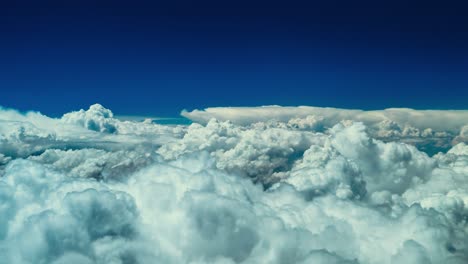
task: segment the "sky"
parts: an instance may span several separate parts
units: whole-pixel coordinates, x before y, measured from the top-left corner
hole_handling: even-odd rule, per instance
[[[36,110],[54,117],[98,102],[121,115],[179,116],[180,111],[219,106],[298,105],[328,106],[344,108],[377,109],[392,107],[407,107],[419,109],[466,109],[468,100],[468,5],[460,1],[177,1],[1,1],[0,10],[0,106],[24,110]]]
[[[71,264],[146,263],[293,263],[468,264],[468,4],[448,0],[296,1],[219,0],[215,1],[65,0],[54,1],[0,0],[0,263],[18,264],[31,263]],[[372,111],[390,107],[409,107],[417,109],[444,109],[439,111],[396,109]],[[272,104],[286,106],[308,105],[318,107],[257,107]]]

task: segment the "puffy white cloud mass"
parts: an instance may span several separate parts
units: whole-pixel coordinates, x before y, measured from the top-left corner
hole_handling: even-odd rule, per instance
[[[61,118],[51,118],[34,112],[24,113],[0,108],[0,263],[16,264],[41,263],[143,263],[379,263],[448,263],[455,264],[468,263],[468,147],[466,143],[468,122],[465,112],[439,111],[425,112],[397,109],[369,112],[311,108],[289,108],[284,111],[277,107],[250,109],[229,108],[183,113],[196,122],[190,125],[160,125],[147,121],[140,122],[115,118],[110,110],[94,104],[88,109],[66,114]],[[316,109],[321,114],[311,114],[310,109]],[[446,148],[438,146],[442,138]]]
[[[394,108],[370,111],[302,106],[297,107],[264,106],[260,107],[220,107],[208,108],[204,110],[182,111],[182,115],[198,123],[206,124],[213,118],[222,121],[228,120],[235,124],[242,125],[248,125],[262,123],[280,123],[294,129],[322,132],[345,120],[351,120],[365,124],[370,135],[375,138],[385,141],[399,141],[416,145],[427,152],[433,154],[439,151],[446,151],[455,144],[461,142],[468,142],[468,110],[417,110],[405,108]]]

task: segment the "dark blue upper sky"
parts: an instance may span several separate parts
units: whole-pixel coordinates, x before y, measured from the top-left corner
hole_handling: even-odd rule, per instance
[[[57,115],[98,102],[120,114],[176,116],[180,110],[216,106],[246,106],[272,104],[289,105],[308,105],[371,109],[391,107],[454,109],[468,109],[468,6],[461,1],[311,1],[129,1],[2,1],[0,7],[0,105],[24,110],[33,109],[51,115]]]

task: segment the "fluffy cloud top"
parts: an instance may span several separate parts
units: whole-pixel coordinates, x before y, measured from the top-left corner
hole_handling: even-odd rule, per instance
[[[245,125],[260,122],[266,122],[272,120],[286,122],[294,118],[306,118],[310,116],[320,117],[322,122],[329,127],[344,120],[352,120],[362,122],[367,125],[371,125],[385,121],[392,121],[401,126],[409,125],[418,129],[422,129],[431,128],[437,131],[460,131],[461,127],[467,124],[468,114],[468,110],[417,110],[405,108],[393,108],[382,110],[368,111],[331,108],[325,108],[304,106],[294,107],[268,106],[260,107],[223,107],[207,108],[204,110],[195,110],[191,112],[183,111],[182,115],[194,121],[202,123],[206,123],[212,118],[219,120],[229,120],[236,124]]]
[[[35,113],[22,114],[12,110],[0,110],[0,259],[1,263],[260,263],[468,263],[468,146],[463,140],[467,119],[462,119],[466,112],[446,112],[446,129],[438,123],[444,112],[423,112],[420,120],[412,120],[420,113],[413,110],[390,110],[370,112],[312,108],[300,108],[284,111],[277,107],[246,110],[222,112],[224,116],[210,116],[205,122],[183,126],[159,125],[148,122],[122,121],[113,117],[112,111],[96,104],[89,109],[66,114],[58,120]],[[421,142],[430,142],[438,135],[457,135],[457,143],[447,151],[431,156],[412,145],[402,142],[402,133],[409,133]],[[319,109],[320,114],[310,114],[310,109]],[[383,137],[379,132],[390,132]],[[303,111],[304,115],[291,114]]]
[[[351,120],[365,124],[370,134],[374,137],[386,141],[394,141],[398,140],[417,145],[429,152],[434,153],[440,150],[446,150],[457,143],[462,142],[468,142],[467,130],[468,116],[468,111],[464,110],[418,110],[403,108],[395,108],[371,111],[355,110],[301,106],[297,107],[264,106],[260,107],[226,107],[208,108],[204,110],[183,111],[181,115],[196,122],[205,124],[212,118],[222,121],[228,120],[235,124],[246,125],[277,122],[282,123],[291,128],[322,132],[345,120]]]

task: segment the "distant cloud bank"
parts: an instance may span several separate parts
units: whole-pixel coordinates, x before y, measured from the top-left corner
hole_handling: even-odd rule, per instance
[[[430,147],[431,151],[445,150],[460,142],[468,142],[468,110],[417,110],[405,108],[394,108],[370,111],[302,106],[294,107],[268,106],[261,107],[221,107],[207,108],[203,110],[183,111],[181,115],[197,123],[206,124],[212,118],[222,121],[229,121],[235,124],[244,126],[259,123],[282,123],[293,128],[322,132],[343,121],[361,122],[366,126],[367,130],[372,136],[385,141],[401,141],[423,147]]]
[[[97,104],[88,109],[67,113],[61,118],[51,118],[35,112],[21,113],[14,110],[0,109],[0,245],[0,263],[290,263],[451,263],[468,263],[468,111],[393,109],[369,111],[308,107],[288,107],[210,108],[181,113],[195,123],[188,125],[161,125],[148,120],[121,119],[114,117],[112,111]]]

